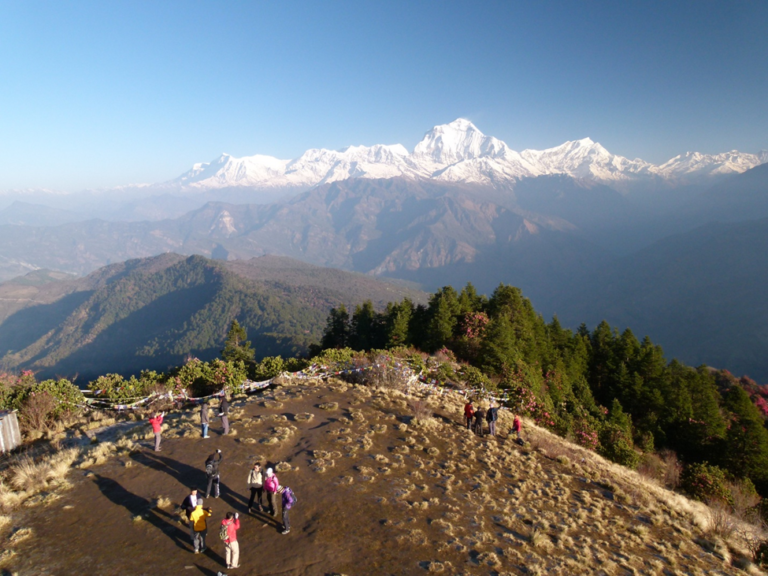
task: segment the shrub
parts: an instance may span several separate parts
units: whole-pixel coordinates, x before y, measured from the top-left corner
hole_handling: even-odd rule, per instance
[[[605,457],[612,461],[633,469],[637,467],[640,460],[640,456],[634,449],[631,439],[624,428],[616,424],[606,422],[599,434],[600,443],[599,452]]]
[[[705,462],[691,464],[686,467],[681,474],[680,483],[681,490],[692,498],[703,502],[707,502],[719,500],[726,503],[731,504],[732,500],[725,471],[718,467]]]

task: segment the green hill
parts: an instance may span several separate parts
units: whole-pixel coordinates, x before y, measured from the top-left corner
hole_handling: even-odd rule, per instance
[[[78,375],[86,379],[108,372],[131,374],[144,369],[164,369],[182,362],[188,354],[209,360],[219,354],[230,323],[236,318],[246,329],[258,357],[273,355],[291,356],[305,351],[308,344],[319,339],[329,309],[342,303],[352,306],[370,298],[377,305],[407,296],[422,302],[426,296],[417,290],[375,280],[361,275],[324,270],[288,259],[265,257],[245,262],[221,263],[197,255],[186,259],[176,255],[165,255],[155,258],[133,261],[97,271],[85,279],[60,284],[48,283],[48,302],[19,308],[0,323],[0,352],[5,369],[32,369],[42,377]]]

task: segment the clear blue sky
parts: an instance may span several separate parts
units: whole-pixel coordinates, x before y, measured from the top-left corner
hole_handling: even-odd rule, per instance
[[[150,1],[46,2],[0,1],[0,189],[42,187],[66,190],[160,181],[176,177],[195,162],[212,160],[223,151],[238,156],[260,153],[291,159],[310,147],[340,148],[352,144],[401,143],[410,148],[433,126],[464,116],[514,149],[543,148],[588,136],[616,154],[658,162],[690,149],[710,153],[736,149],[752,153],[768,147],[768,5],[767,1],[510,2],[272,2]]]

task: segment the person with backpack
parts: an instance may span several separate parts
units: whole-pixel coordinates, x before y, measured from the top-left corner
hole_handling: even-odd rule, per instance
[[[272,468],[268,468],[266,472],[266,478],[264,482],[264,487],[266,491],[269,505],[269,512],[272,517],[276,516],[277,508],[277,494],[280,487],[279,481]]]
[[[227,569],[239,568],[239,545],[237,539],[237,532],[240,528],[239,513],[228,512],[225,519],[221,521],[220,532],[220,537],[223,541],[225,546],[225,554]]]
[[[283,529],[282,534],[285,535],[290,532],[289,512],[292,507],[297,501],[294,494],[288,486],[278,488],[282,496],[282,513]]]
[[[486,413],[485,409],[481,406],[479,406],[475,413],[475,433],[482,437],[484,434],[484,422],[486,418]]]
[[[487,412],[486,419],[489,424],[489,432],[491,436],[496,436],[496,423],[498,419],[498,409],[492,402]]]
[[[197,504],[190,517],[190,519],[193,525],[193,539],[194,553],[197,554],[206,551],[205,540],[208,528],[207,523],[207,518],[211,516],[212,512],[210,508],[203,508],[203,500],[199,498]]]
[[[220,402],[219,411],[219,416],[221,419],[223,427],[223,435],[229,434],[229,423],[228,416],[230,404],[228,399],[226,393],[225,393]]]
[[[160,445],[161,443],[162,425],[165,412],[160,412],[149,418],[148,420],[152,427],[155,439],[154,447],[154,451],[157,452],[161,451]]]
[[[204,400],[201,405],[201,413],[202,437],[205,439],[209,438],[208,432],[209,424],[209,406],[207,400]]]
[[[198,489],[191,489],[190,494],[188,494],[181,504],[181,508],[184,510],[188,522],[190,527],[190,537],[194,540],[194,525],[191,519],[191,515],[197,505],[198,499]]]
[[[220,480],[219,465],[223,459],[222,451],[218,449],[208,457],[205,462],[205,470],[208,480],[207,488],[205,498],[209,498],[212,488],[215,486],[214,498],[218,498],[220,495]]]
[[[464,413],[466,424],[466,428],[471,431],[472,423],[475,411],[471,399],[468,399],[467,403],[464,407]]]
[[[248,480],[248,485],[251,493],[248,505],[248,512],[252,513],[253,510],[254,500],[256,500],[260,513],[264,510],[262,503],[263,494],[264,490],[263,485],[263,475],[261,469],[260,463],[256,462],[249,473]]]

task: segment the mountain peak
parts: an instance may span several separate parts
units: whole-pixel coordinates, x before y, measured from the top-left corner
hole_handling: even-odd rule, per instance
[[[414,156],[430,160],[436,164],[449,165],[462,161],[488,156],[493,157],[503,154],[507,149],[506,144],[499,140],[485,135],[479,130],[467,119],[459,118],[448,124],[438,125],[425,134],[424,138],[414,147]]]

